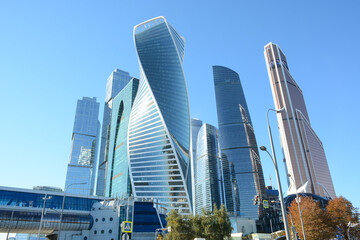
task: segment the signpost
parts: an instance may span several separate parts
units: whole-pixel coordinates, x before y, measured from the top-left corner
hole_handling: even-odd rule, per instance
[[[123,221],[122,224],[122,232],[125,233],[132,233],[133,225],[134,224],[130,221]]]
[[[263,207],[265,208],[269,208],[269,205],[268,200],[263,200]]]

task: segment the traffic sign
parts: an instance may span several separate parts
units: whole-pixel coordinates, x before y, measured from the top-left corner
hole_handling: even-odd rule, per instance
[[[123,221],[122,224],[122,232],[128,233],[132,233],[133,223],[130,221]]]
[[[269,205],[268,200],[263,200],[263,207],[265,208],[269,208]]]

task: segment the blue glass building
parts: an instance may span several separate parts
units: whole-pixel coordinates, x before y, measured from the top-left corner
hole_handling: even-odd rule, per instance
[[[131,180],[135,197],[155,198],[170,210],[174,209],[183,214],[191,214],[191,202],[188,191],[192,189],[189,185],[190,171],[190,118],[188,97],[183,67],[184,46],[185,41],[167,21],[164,17],[158,17],[135,26],[134,31],[134,39],[140,67],[140,84],[130,117],[128,137],[128,148]]]
[[[99,104],[96,100],[96,98],[83,97],[83,100],[78,100],[76,109],[75,120],[72,137],[72,143],[70,159],[68,166],[65,187],[65,191],[68,187],[67,193],[86,195],[93,195],[94,191],[96,167],[96,162],[98,139],[100,124],[98,120]],[[82,183],[80,184],[74,184],[76,183]]]
[[[99,152],[99,161],[97,181],[96,190],[96,195],[100,196],[104,196],[105,194],[106,175],[106,171],[108,160],[109,144],[110,132],[111,128],[110,127],[112,108],[112,101],[115,96],[127,85],[132,78],[128,72],[123,71],[119,69],[115,69],[111,74],[107,80],[106,89],[106,93],[104,110],[103,117],[101,137],[101,142]]]
[[[44,234],[52,234],[54,230],[58,230],[59,224],[60,214],[62,207],[64,193],[47,191],[4,187],[0,186],[0,220],[0,231],[5,232],[11,227],[11,232],[17,233],[21,232],[32,233],[38,233],[39,226],[44,205],[44,197],[48,198],[45,204],[46,211],[43,216],[43,222],[47,222],[43,226],[41,233]],[[93,226],[93,220],[90,214],[93,204],[104,200],[95,196],[84,196],[68,194],[65,199],[64,206],[64,213],[62,219],[62,230],[71,230],[73,231],[88,230]]]
[[[241,114],[247,140],[247,141],[249,148],[250,156],[253,168],[253,174],[255,182],[255,187],[258,195],[261,201],[268,197],[263,174],[261,162],[260,158],[256,139],[254,129],[252,125],[252,124],[248,118],[245,108],[240,105],[239,106],[239,107]],[[258,206],[258,213],[260,219],[264,216],[264,209],[263,207],[260,203]]]
[[[130,196],[132,191],[130,182],[128,158],[127,147],[127,139],[129,119],[132,106],[138,89],[139,83],[138,79],[133,78],[120,92],[112,101],[112,111],[110,128],[111,128],[108,147],[108,159],[106,179],[106,196],[110,197],[123,196]]]
[[[253,205],[253,199],[255,195],[261,194],[261,187],[265,184],[257,184],[258,180],[263,182],[263,177],[259,177],[260,172],[257,170],[261,167],[252,156],[252,150],[257,150],[256,141],[254,146],[250,140],[248,133],[245,128],[247,123],[251,125],[251,120],[245,97],[240,80],[239,75],[234,71],[228,68],[221,66],[213,66],[213,71],[217,110],[219,129],[219,135],[221,150],[224,162],[228,161],[228,167],[230,174],[225,176],[230,177],[225,187],[227,190],[232,189],[233,200],[228,198],[232,194],[226,193],[228,203],[227,206],[229,211],[233,211],[237,216],[248,217],[255,219],[259,218],[258,206]],[[243,116],[246,116],[246,122],[244,122]],[[224,166],[225,171],[227,167]]]
[[[61,233],[58,239],[118,239],[121,231],[120,224],[124,221],[133,221],[133,230],[132,237],[135,239],[152,239],[157,228],[166,228],[166,211],[163,206],[150,200],[129,198],[128,199],[118,198],[110,198],[94,196],[88,196],[72,195],[66,195],[64,206],[64,212],[61,223]],[[44,191],[4,187],[0,186],[0,231],[5,232],[10,228],[12,233],[38,233],[42,215],[43,217],[41,234],[45,234],[50,238],[58,235],[59,225],[64,193],[58,192]],[[44,215],[41,213],[45,205]],[[48,200],[44,203],[44,197]]]
[[[203,209],[213,212],[215,203],[219,208],[224,201],[223,194],[223,175],[219,142],[218,139],[218,131],[214,126],[204,123],[198,132],[195,165],[196,166],[195,171],[195,205],[194,209],[197,214],[201,214]]]
[[[195,193],[196,195],[195,186],[195,173],[196,165],[195,167],[196,154],[196,150],[198,133],[203,123],[201,120],[192,118],[191,121],[191,143],[192,149],[191,162],[191,183],[192,181],[191,187],[192,185],[191,193],[189,192],[191,194],[190,198],[192,199],[192,204],[194,210],[195,208]]]

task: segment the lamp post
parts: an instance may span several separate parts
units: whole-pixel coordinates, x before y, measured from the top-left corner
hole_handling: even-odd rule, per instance
[[[67,186],[64,192],[62,204],[62,208],[61,211],[59,224],[58,231],[58,238],[59,240],[61,228],[63,215],[64,205],[65,203],[66,193],[70,186],[77,185],[83,185],[87,183],[84,182],[82,183],[73,183]]]
[[[12,210],[11,216],[8,227],[7,235],[6,240],[10,239],[9,238],[9,235],[12,221],[13,217],[14,211],[17,205],[17,202],[16,202]]]
[[[288,222],[285,208],[284,203],[281,184],[279,175],[277,163],[274,148],[271,130],[268,117],[269,111],[274,111],[277,113],[279,113],[285,110],[285,108],[283,108],[279,110],[269,109],[267,112],[267,120],[269,136],[272,150],[273,158],[271,155],[267,150],[265,146],[261,146],[260,148],[262,151],[266,151],[272,160],[273,163],[275,168],[277,181],[278,186],[279,190],[279,194],[281,206],[281,208],[284,220],[284,226],[286,237],[286,239],[290,240],[291,238],[290,233],[288,227]]]
[[[39,230],[38,234],[37,239],[40,240],[40,236],[42,227],[42,224],[44,213],[46,202],[46,200],[49,200],[53,197],[51,196],[47,197],[47,195],[46,193],[44,198],[41,198],[44,200],[42,212],[40,222]]]
[[[291,174],[288,174],[288,176],[293,182],[295,187],[296,197],[296,201],[298,205],[300,218],[301,222],[302,229],[304,238],[304,240],[306,240],[305,230],[304,227],[302,213],[300,204],[301,200],[298,194],[297,188],[296,186],[296,182],[294,178],[293,178]]]

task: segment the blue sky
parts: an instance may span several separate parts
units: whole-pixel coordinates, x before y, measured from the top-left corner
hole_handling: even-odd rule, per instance
[[[76,101],[84,96],[96,97],[100,103],[100,120],[102,120],[106,79],[116,67],[126,71],[138,78],[139,72],[132,34],[133,27],[141,22],[160,15],[164,16],[186,40],[184,67],[189,94],[191,115],[217,127],[216,108],[211,65],[223,65],[239,72],[259,145],[269,146],[266,119],[266,110],[274,106],[262,48],[270,41],[279,44],[286,55],[291,73],[303,90],[312,126],[323,142],[336,192],[352,201],[356,207],[360,207],[360,194],[358,190],[359,156],[357,149],[360,145],[359,108],[356,103],[360,103],[359,89],[360,85],[358,70],[360,65],[359,1],[319,1],[248,1],[172,1],[124,0],[117,1],[0,1],[0,107],[1,111],[0,126],[0,160],[1,164],[0,185],[28,188],[38,185],[64,186],[67,165],[69,158]],[[261,154],[262,161],[267,185],[271,174],[273,186],[276,182],[274,168],[268,156]],[[282,159],[278,137],[275,133],[276,148],[278,159]],[[273,131],[277,134],[275,116],[271,116]],[[280,165],[285,190],[284,167]]]

